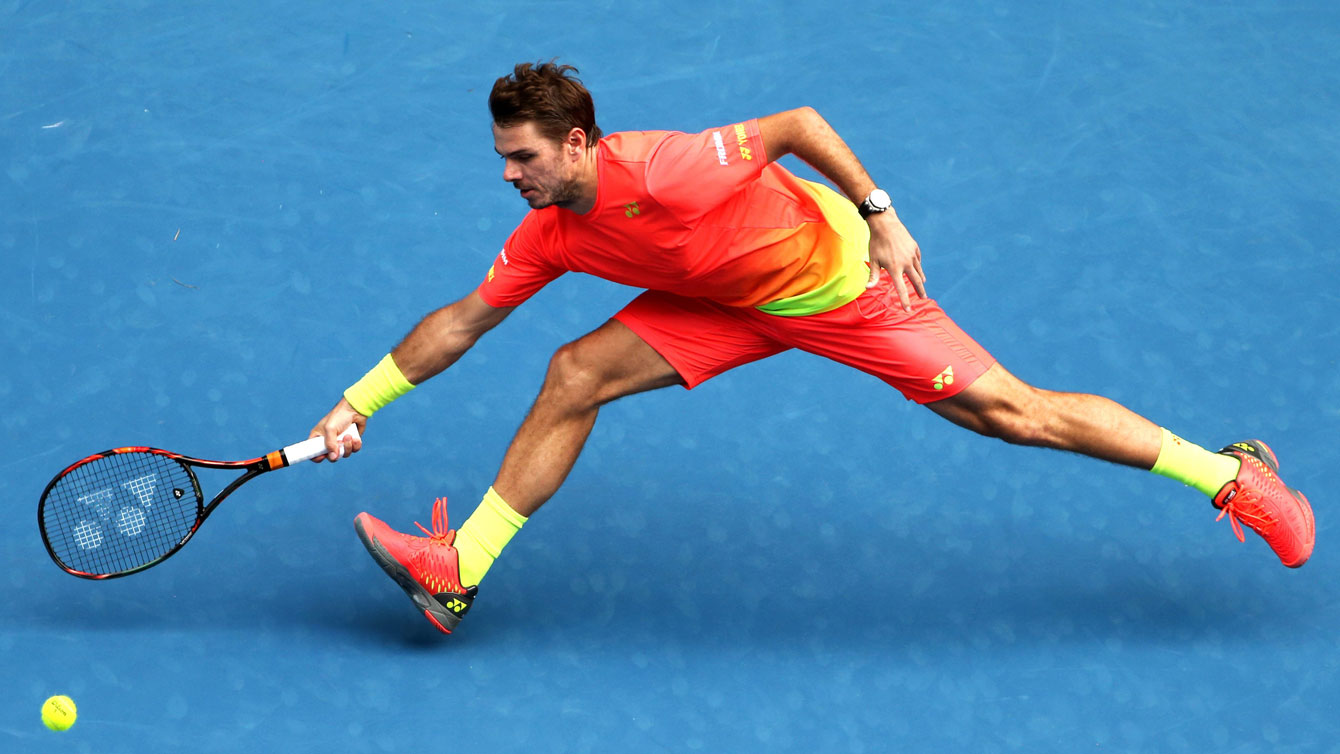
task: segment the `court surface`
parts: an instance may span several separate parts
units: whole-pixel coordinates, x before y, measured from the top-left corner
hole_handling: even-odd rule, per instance
[[[275,751],[644,752],[1320,752],[1340,750],[1336,500],[1340,397],[1336,222],[1340,207],[1340,10],[1332,1],[884,3],[849,13],[811,2],[491,3],[0,2],[0,421],[8,451],[1,460],[0,750],[7,752]],[[636,291],[576,275],[559,280],[512,316],[456,368],[375,417],[359,457],[334,466],[306,465],[261,478],[229,499],[181,554],[144,574],[101,584],[70,578],[47,561],[34,520],[42,486],[69,462],[103,448],[141,443],[210,458],[247,458],[295,441],[426,312],[471,290],[524,210],[491,148],[486,92],[515,62],[559,57],[580,67],[604,129],[703,129],[806,104],[824,113],[886,188],[924,251],[931,295],[1018,376],[1046,388],[1102,393],[1208,447],[1259,435],[1279,451],[1286,480],[1309,493],[1319,520],[1316,556],[1299,572],[1283,569],[1256,536],[1240,545],[1204,498],[1167,480],[1066,455],[1011,447],[954,428],[870,378],[801,354],[786,354],[704,384],[631,398],[607,407],[569,483],[512,543],[458,634],[442,641],[363,551],[350,524],[365,509],[404,529],[447,494],[456,525],[475,507],[558,346],[596,327]],[[39,725],[40,702],[59,692],[80,704],[78,725],[58,736]]]

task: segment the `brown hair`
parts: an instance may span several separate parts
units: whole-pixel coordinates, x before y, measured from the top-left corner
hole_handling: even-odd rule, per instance
[[[541,134],[556,141],[563,141],[573,128],[580,128],[586,133],[588,146],[593,146],[601,138],[602,132],[595,122],[595,109],[590,93],[574,75],[579,71],[572,65],[559,65],[551,61],[540,63],[518,63],[511,74],[497,79],[490,94],[488,102],[494,123],[505,128],[531,121],[535,122]]]

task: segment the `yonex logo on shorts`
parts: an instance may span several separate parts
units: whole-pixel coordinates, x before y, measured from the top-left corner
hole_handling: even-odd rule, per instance
[[[952,366],[947,366],[940,374],[935,377],[933,386],[935,390],[942,390],[945,385],[953,385],[954,379]]]

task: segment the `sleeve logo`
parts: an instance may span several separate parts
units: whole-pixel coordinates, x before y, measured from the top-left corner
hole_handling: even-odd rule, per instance
[[[722,136],[719,131],[713,131],[712,138],[714,143],[719,164],[723,166],[728,166],[727,153],[724,145]]]
[[[745,160],[752,160],[752,154],[751,149],[747,146],[748,140],[748,134],[743,124],[735,124],[734,130],[740,155]]]

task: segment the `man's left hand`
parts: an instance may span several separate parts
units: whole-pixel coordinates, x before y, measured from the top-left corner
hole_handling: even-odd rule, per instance
[[[905,311],[911,311],[910,300],[904,278],[904,273],[921,297],[926,297],[924,285],[926,277],[922,268],[920,247],[891,209],[886,212],[872,215],[868,218],[871,234],[869,247],[870,261],[870,278],[867,283],[867,289],[877,284],[881,270],[888,270],[901,305]]]

